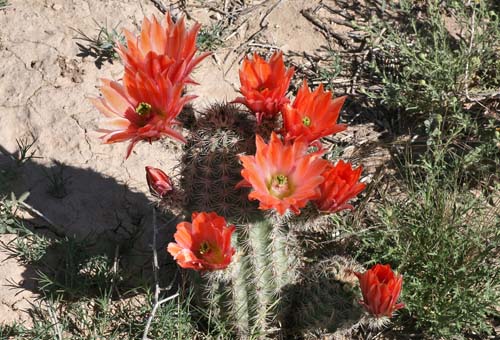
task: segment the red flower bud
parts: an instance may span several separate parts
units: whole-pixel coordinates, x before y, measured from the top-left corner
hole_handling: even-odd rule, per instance
[[[147,181],[151,194],[162,198],[171,191],[173,190],[171,179],[161,170],[150,166],[146,166],[146,177]]]
[[[385,265],[377,264],[362,274],[360,273],[355,273],[359,280],[363,298],[361,303],[369,313],[377,318],[385,316],[387,317],[391,317],[394,311],[404,307],[404,303],[396,303],[401,293],[403,277],[400,275],[396,275],[391,269],[390,265]]]

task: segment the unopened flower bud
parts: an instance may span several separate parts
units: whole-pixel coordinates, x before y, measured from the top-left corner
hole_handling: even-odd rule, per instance
[[[171,179],[161,170],[150,166],[146,166],[146,177],[147,181],[151,194],[158,196],[162,198],[167,194],[173,190]]]

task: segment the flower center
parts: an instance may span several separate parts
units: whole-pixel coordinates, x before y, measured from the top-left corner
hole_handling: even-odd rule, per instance
[[[309,127],[311,124],[311,120],[308,116],[304,116],[306,117],[302,118],[302,122],[304,126]]]
[[[152,108],[153,107],[149,104],[144,102],[140,102],[142,103],[139,103],[135,110],[138,115],[140,116],[144,116],[150,113]]]
[[[199,253],[202,255],[207,254],[211,249],[211,248],[208,242],[206,241],[205,241],[200,244]]]
[[[269,188],[272,195],[273,195],[278,198],[282,198],[289,195],[291,190],[291,186],[289,182],[288,177],[282,174],[278,174],[271,179],[270,188]]]

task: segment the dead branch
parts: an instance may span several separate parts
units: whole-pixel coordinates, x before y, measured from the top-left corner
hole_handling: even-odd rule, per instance
[[[148,336],[149,331],[152,322],[159,307],[163,304],[179,296],[179,293],[176,293],[168,297],[161,300],[159,298],[160,292],[161,290],[159,282],[159,269],[157,252],[156,245],[157,230],[156,215],[156,211],[153,206],[153,238],[152,242],[153,260],[153,270],[155,283],[154,302],[152,311],[147,320],[143,335],[142,340],[151,340]],[[174,216],[169,222],[175,220],[178,216]]]
[[[150,0],[153,4],[162,14],[166,14],[166,13],[168,10],[164,4],[159,0]]]
[[[304,17],[314,25],[319,28],[320,28],[323,33],[328,40],[331,37],[335,38],[342,47],[349,49],[350,47],[348,43],[349,39],[346,35],[332,31],[331,29],[324,25],[324,23],[322,22],[312,14],[311,10],[302,9],[300,12]]]

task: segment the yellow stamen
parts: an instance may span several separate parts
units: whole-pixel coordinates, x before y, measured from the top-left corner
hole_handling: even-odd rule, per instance
[[[302,122],[304,126],[309,127],[311,124],[311,119],[309,117],[305,116],[302,120]]]
[[[150,104],[143,102],[141,102],[137,107],[135,111],[137,111],[135,112],[141,116],[149,114],[151,111],[152,107]]]

